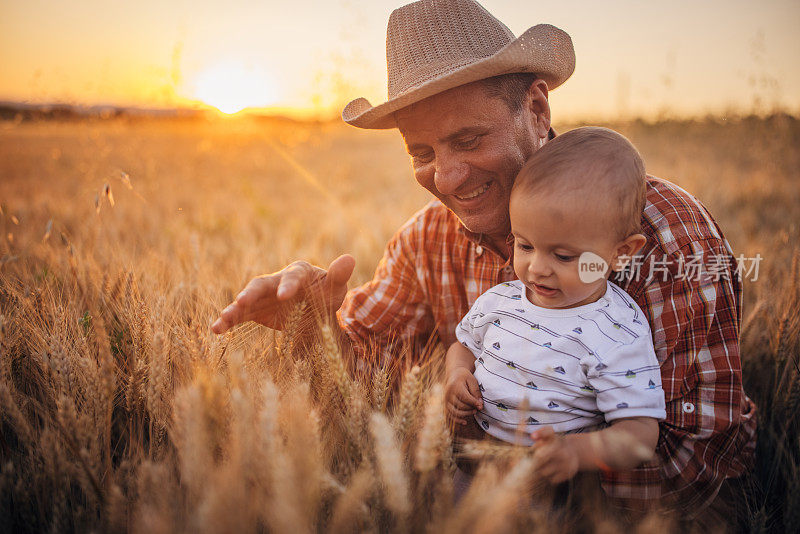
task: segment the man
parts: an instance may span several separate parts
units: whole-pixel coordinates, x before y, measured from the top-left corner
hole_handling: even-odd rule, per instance
[[[281,316],[304,285],[314,283],[321,288],[345,335],[359,354],[371,353],[364,347],[384,348],[394,339],[426,338],[434,332],[445,345],[455,340],[454,327],[479,295],[497,283],[514,279],[509,242],[509,195],[514,178],[526,159],[552,137],[548,93],[572,75],[575,60],[571,40],[563,31],[548,25],[535,25],[518,38],[476,2],[469,0],[423,0],[393,11],[387,29],[388,101],[374,107],[363,98],[352,101],[343,111],[344,122],[363,128],[398,128],[410,153],[415,178],[436,197],[393,236],[371,282],[348,293],[346,285],[355,263],[347,254],[334,260],[326,270],[298,261],[278,272],[253,279],[211,327],[218,333],[248,319],[279,328]],[[616,279],[648,315],[661,368],[668,418],[661,426],[656,459],[635,470],[602,474],[605,492],[625,507],[640,509],[661,504],[697,512],[714,500],[726,478],[742,475],[753,457],[755,434],[755,408],[742,390],[738,339],[741,287],[728,243],[706,209],[689,194],[670,183],[650,177],[642,224],[647,243],[636,259],[644,275]],[[728,259],[722,276],[681,277],[686,258],[701,254]]]

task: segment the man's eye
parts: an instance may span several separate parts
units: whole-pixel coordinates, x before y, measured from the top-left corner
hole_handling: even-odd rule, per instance
[[[413,162],[418,163],[428,163],[433,159],[433,155],[430,151],[426,153],[418,154],[413,154],[411,155]]]
[[[479,136],[476,135],[468,138],[459,140],[455,143],[458,148],[463,149],[468,149],[475,148],[478,144]]]
[[[569,262],[575,259],[575,256],[558,254],[555,254],[556,259],[563,262]]]

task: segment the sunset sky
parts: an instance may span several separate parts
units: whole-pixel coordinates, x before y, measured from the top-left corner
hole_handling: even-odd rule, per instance
[[[208,103],[232,112],[243,106],[278,108],[281,112],[331,114],[350,99],[365,95],[374,105],[385,100],[385,30],[389,13],[405,1],[297,0],[286,2],[231,0],[222,1],[80,0],[76,2],[2,0],[0,7],[0,100],[169,107]],[[517,35],[539,22],[553,23],[573,36],[577,58],[576,74],[562,87],[551,93],[554,115],[562,119],[612,118],[617,116],[694,115],[710,112],[767,112],[779,107],[800,113],[800,2],[793,0],[709,0],[650,2],[627,0],[534,2],[530,0],[485,0],[481,3]]]

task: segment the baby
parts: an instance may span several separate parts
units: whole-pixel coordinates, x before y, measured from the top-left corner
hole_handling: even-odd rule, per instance
[[[641,309],[628,294],[608,280],[609,272],[623,269],[630,258],[644,246],[646,239],[639,231],[645,196],[645,169],[638,152],[625,137],[605,128],[585,127],[558,136],[537,151],[518,173],[510,198],[510,220],[514,239],[513,262],[518,280],[497,285],[480,296],[456,329],[457,340],[447,351],[446,400],[448,412],[454,421],[463,425],[471,414],[487,434],[505,441],[535,446],[534,462],[539,474],[555,483],[570,479],[579,471],[632,469],[652,457],[659,436],[658,422],[666,417],[659,365],[655,355],[649,326]]]

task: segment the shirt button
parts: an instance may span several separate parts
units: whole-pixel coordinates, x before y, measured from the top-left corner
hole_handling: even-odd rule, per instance
[[[513,268],[511,266],[507,266],[503,268],[503,271],[507,274],[509,274],[513,272]]]
[[[475,249],[475,251],[478,256],[482,255],[483,251],[483,247],[481,245],[477,245]]]
[[[683,408],[683,412],[689,414],[693,413],[695,410],[695,405],[689,402],[684,402],[682,408]]]

